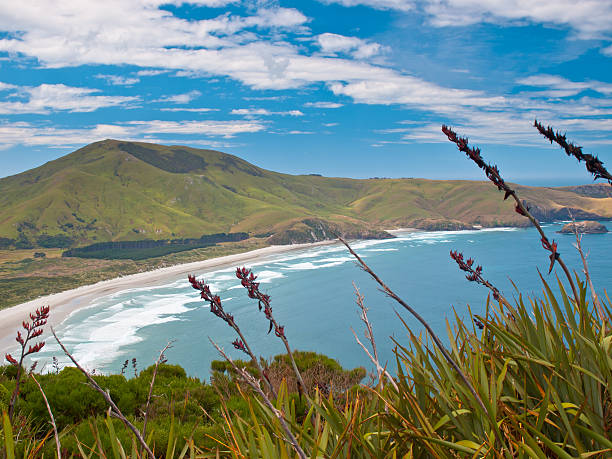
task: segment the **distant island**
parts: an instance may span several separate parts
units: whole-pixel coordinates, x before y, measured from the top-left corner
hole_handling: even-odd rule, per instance
[[[562,229],[557,232],[564,234],[574,234],[575,230],[581,234],[599,234],[608,233],[608,230],[606,226],[596,221],[582,221],[578,222],[572,222],[564,225]]]

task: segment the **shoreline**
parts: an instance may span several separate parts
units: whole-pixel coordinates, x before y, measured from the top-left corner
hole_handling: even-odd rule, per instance
[[[152,286],[164,283],[198,271],[198,275],[211,270],[230,266],[234,264],[243,264],[257,261],[270,256],[326,245],[339,244],[335,239],[310,243],[283,245],[275,245],[235,254],[212,258],[200,261],[185,263],[110,279],[41,297],[4,309],[0,310],[0,355],[9,351],[16,347],[15,337],[17,330],[21,328],[22,321],[27,318],[29,313],[42,306],[50,306],[51,310],[48,322],[41,340],[49,339],[50,327],[59,325],[72,313],[88,305],[98,297],[108,295],[135,287]],[[413,229],[390,230],[390,232],[408,232]]]

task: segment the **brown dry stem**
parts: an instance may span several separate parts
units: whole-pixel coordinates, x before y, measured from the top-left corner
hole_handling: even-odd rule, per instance
[[[142,437],[146,439],[146,433],[150,404],[152,396],[153,390],[154,385],[158,370],[160,364],[164,358],[165,353],[172,345],[173,341],[169,341],[166,345],[160,352],[158,357],[156,360],[149,389],[147,400],[144,413],[144,418],[142,432]],[[142,449],[141,454],[142,456]]]
[[[228,355],[209,337],[210,341],[223,358],[231,364],[234,370],[244,382],[248,384],[253,390],[259,394],[268,408],[279,421],[287,437],[286,441],[292,445],[298,455],[302,459],[307,459],[306,455],[300,446],[297,440],[291,431],[286,421],[282,412],[275,407],[265,393],[261,388],[259,381],[242,368],[238,367]]]
[[[350,246],[341,236],[339,239],[347,248],[351,254],[355,257],[361,268],[371,276],[380,286],[384,292],[402,306],[420,322],[424,326],[434,342],[449,364],[453,367],[484,412],[487,413],[490,422],[496,422],[492,416],[472,384],[459,365],[452,357],[430,325],[417,312],[390,289]],[[494,429],[497,435],[497,430]]]
[[[58,459],[62,457],[61,452],[61,445],[57,428],[56,422],[47,398],[45,393],[40,384],[35,377],[33,373],[28,374],[37,386],[42,396],[48,412],[50,417],[50,421],[53,427],[54,435],[56,446],[57,457]]]
[[[368,309],[365,305],[364,298],[353,281],[353,285],[356,295],[356,303],[360,310],[360,318],[365,326],[365,337],[370,343],[372,350],[372,354],[367,348],[359,339],[355,331],[351,327],[351,330],[354,335],[356,341],[362,348],[371,361],[375,366],[377,371],[379,384],[381,383],[384,375],[397,391],[398,387],[393,378],[386,369],[387,368],[382,367],[380,363],[372,326],[367,314]]]
[[[87,370],[82,367],[71,354],[57,336],[52,326],[51,328],[52,334],[63,351],[73,363],[86,377],[91,387],[95,390],[100,393],[109,405],[111,410],[111,414],[123,422],[125,426],[131,430],[143,448],[147,453],[151,459],[155,459],[155,455],[150,449],[140,431],[123,415],[121,411],[112,399],[109,393],[100,387],[96,381],[92,377]]]

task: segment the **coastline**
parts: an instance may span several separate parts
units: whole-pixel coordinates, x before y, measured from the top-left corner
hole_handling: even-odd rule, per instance
[[[21,328],[21,322],[27,318],[29,313],[42,306],[51,306],[50,317],[41,340],[48,339],[51,326],[56,326],[61,323],[72,313],[88,305],[96,298],[136,287],[153,286],[194,273],[198,274],[208,271],[233,265],[254,262],[266,257],[319,246],[337,244],[337,240],[329,240],[321,242],[286,245],[275,245],[240,253],[193,262],[180,264],[102,281],[42,297],[4,309],[0,311],[0,356],[16,347],[15,340],[16,331]],[[408,232],[412,229],[399,229],[388,232]]]

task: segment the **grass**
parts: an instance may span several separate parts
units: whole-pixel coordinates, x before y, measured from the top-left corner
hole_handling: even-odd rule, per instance
[[[21,235],[32,240],[41,234],[70,236],[79,245],[117,240],[182,238],[220,232],[281,233],[297,221],[315,217],[340,225],[348,218],[363,227],[385,228],[450,221],[485,225],[520,225],[523,221],[514,214],[512,206],[498,199],[495,191],[484,182],[413,179],[376,179],[360,180],[311,176],[294,176],[261,169],[236,157],[215,151],[108,140],[92,144],[66,156],[21,174],[0,179],[0,237],[16,238]],[[604,218],[612,217],[612,203],[566,190],[523,188],[521,193],[525,199],[545,209],[568,207],[596,213]],[[186,157],[199,158],[186,164],[180,160]]]

